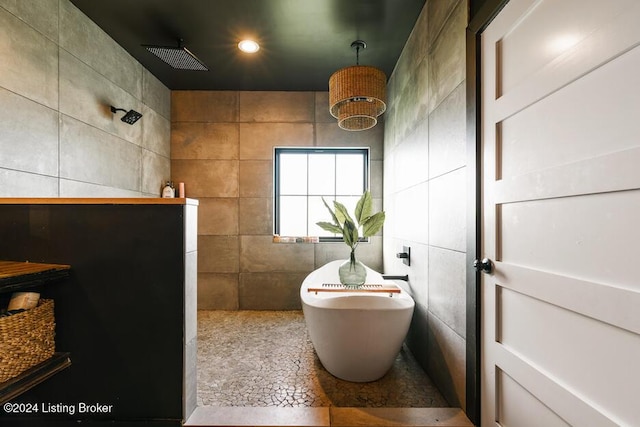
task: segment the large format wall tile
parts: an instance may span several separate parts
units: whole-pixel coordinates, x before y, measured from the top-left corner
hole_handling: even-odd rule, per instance
[[[408,136],[402,140],[392,152],[390,157],[401,167],[390,167],[390,173],[393,177],[392,180],[385,181],[385,185],[391,190],[396,191],[401,191],[416,185],[427,181],[429,176],[429,168],[430,144],[426,143],[429,141],[429,120],[422,120]]]
[[[238,235],[238,198],[199,198],[199,212],[198,235]]]
[[[404,138],[410,134],[420,122],[426,118],[429,112],[429,105],[432,94],[432,88],[429,84],[429,70],[434,66],[428,61],[425,60],[418,63],[417,67],[412,73],[406,86],[401,89],[400,96],[396,105],[397,111],[396,116],[397,120],[396,127],[397,137]]]
[[[240,123],[240,158],[243,160],[271,160],[273,157],[273,147],[292,146],[304,147],[313,146],[314,128],[313,123]]]
[[[181,122],[173,122],[171,130],[171,159],[223,159],[230,160],[239,158],[239,133],[238,124],[232,123]]]
[[[466,404],[465,376],[466,368],[466,349],[465,340],[437,318],[430,314],[428,323],[430,335],[428,339],[430,346],[427,363],[429,375],[436,384],[438,388],[450,405],[464,408]]]
[[[171,126],[170,121],[159,114],[154,110],[143,104],[142,112],[143,116],[134,126],[141,126],[142,129],[141,146],[146,149],[164,157],[170,158]]]
[[[241,236],[240,259],[240,272],[309,272],[314,270],[314,244],[277,244],[272,242],[272,236]]]
[[[2,184],[0,187],[0,197],[58,197],[58,181],[57,177],[50,177],[37,174],[23,172],[7,169],[0,169],[0,181]]]
[[[171,91],[161,82],[147,70],[143,67],[142,82],[142,99],[143,103],[167,120],[171,120]]]
[[[429,85],[431,92],[429,99],[429,112],[433,111],[465,78],[466,50],[465,30],[467,25],[467,9],[465,1],[460,1],[445,24],[439,36],[434,42],[429,55]]]
[[[468,0],[428,0],[405,46],[388,84],[389,103],[385,119],[384,150],[384,202],[388,218],[384,230],[384,266],[386,270],[409,275],[408,287],[416,302],[412,323],[407,342],[419,363],[436,382],[451,405],[464,405],[465,364],[466,244],[466,178],[465,35]],[[398,266],[393,254],[402,246],[411,246],[411,266]]]
[[[428,39],[428,22],[430,17],[427,10],[424,6],[422,11],[418,18],[399,58],[388,84],[387,89],[388,107],[398,103],[402,92],[405,90],[416,70],[420,69],[420,64],[424,61],[428,51],[429,40]],[[438,1],[440,0],[431,0],[428,2]]]
[[[462,82],[429,116],[429,177],[435,177],[466,165],[466,113],[465,86]]]
[[[278,92],[274,91],[264,92],[248,92],[244,91],[240,93],[240,111],[239,122],[275,122],[279,123],[294,122],[307,122],[311,123],[314,121],[315,105],[315,98],[313,92]]]
[[[61,49],[60,54],[60,112],[110,133],[137,144],[141,144],[142,127],[140,122],[130,125],[125,123],[120,120],[124,113],[118,112],[114,114],[110,110],[110,106],[126,109],[134,109],[142,112],[141,103],[136,98],[73,56]]]
[[[462,168],[429,181],[429,208],[428,212],[429,232],[429,245],[465,252],[466,246],[466,169]]]
[[[58,102],[58,48],[55,43],[4,9],[0,8],[0,40],[4,41],[0,45],[0,86],[51,108],[57,108]]]
[[[412,296],[416,302],[421,304],[424,308],[430,308],[430,286],[429,277],[431,265],[429,255],[429,248],[427,244],[410,242],[399,238],[398,243],[394,249],[394,253],[401,252],[402,246],[409,246],[411,253],[411,264],[405,273],[409,275],[409,281],[408,285],[412,293]],[[396,259],[391,261],[391,265],[396,265],[400,260]]]
[[[380,199],[379,207],[383,204],[381,202],[383,195],[383,172],[384,162],[381,160],[370,160],[369,181],[369,189],[371,196],[375,199]]]
[[[220,273],[239,273],[239,240],[237,236],[207,236],[199,235],[198,242],[198,268],[199,272]]]
[[[411,321],[410,328],[405,341],[410,349],[416,360],[426,371],[429,367],[429,354],[433,351],[432,335],[429,330],[429,316],[427,307],[423,306],[420,302],[416,301],[413,314]],[[448,371],[444,370],[440,375],[446,375]],[[432,374],[428,373],[431,378]]]
[[[239,176],[240,188],[239,192],[241,197],[268,197],[272,196],[273,180],[272,170],[273,166],[271,160],[265,161],[258,160],[254,161],[247,160],[240,162],[240,172]]]
[[[396,196],[396,203],[394,209],[395,215],[394,219],[396,237],[406,240],[425,244],[429,243],[429,224],[426,220],[429,218],[430,200],[430,190],[429,185],[425,182],[397,193]]]
[[[262,197],[258,198],[239,198],[239,233],[243,235],[268,235],[273,234],[273,203],[271,197]]]
[[[62,116],[62,124],[60,136],[60,177],[85,182],[135,191],[140,191],[140,186],[141,151],[140,147],[67,116]]]
[[[40,32],[56,43],[58,39],[58,16],[59,2],[55,0],[32,0],[28,1],[20,0],[0,0],[0,6],[6,9],[13,14]]]
[[[170,91],[73,5],[67,0],[0,0],[0,106],[6,107],[0,121],[0,172],[3,176],[2,195],[16,197],[157,197],[161,180],[169,178],[170,132]],[[141,121],[131,126],[120,121],[123,113],[111,114],[110,105],[138,111],[145,114]]]
[[[228,252],[234,252],[239,257],[240,271],[234,281],[224,269],[227,264],[214,264],[211,260],[201,266],[200,273],[207,275],[208,284],[200,288],[201,307],[214,308],[286,309],[299,308],[298,288],[302,278],[319,265],[349,255],[345,244],[273,244],[273,149],[277,146],[371,146],[371,183],[376,209],[380,209],[382,193],[383,125],[363,133],[342,131],[328,114],[317,112],[321,104],[328,102],[328,94],[315,92],[230,92],[174,91],[172,95],[172,133],[171,138],[172,180],[185,182],[188,197],[199,197],[200,240],[210,248],[206,257],[231,256]],[[367,264],[377,270],[382,268],[382,234],[371,239],[373,244],[361,245],[359,254]],[[237,171],[228,171],[226,181],[235,183],[235,194],[214,193],[224,187],[224,183],[212,184],[210,175],[225,162],[235,161]],[[241,245],[212,246],[212,237],[239,239]],[[216,288],[221,281],[219,275],[227,275],[221,288]],[[235,296],[236,306],[229,300]]]
[[[368,130],[356,132],[351,132],[340,129],[336,123],[320,123],[316,124],[316,139],[315,146],[322,147],[370,147],[370,160],[383,160],[383,147],[384,125],[381,119],[378,124],[373,128]]]
[[[95,184],[66,179],[60,179],[59,184],[60,192],[59,197],[68,198],[73,198],[77,197],[84,198],[123,198],[140,197],[144,196],[140,192],[136,191],[117,188],[111,186]]]
[[[44,175],[57,176],[58,172],[58,113],[54,110],[10,92],[0,88],[0,107],[2,111],[0,122],[0,167],[36,173]]]
[[[384,127],[384,140],[383,157],[385,160],[388,156],[388,153],[392,151],[402,140],[397,136],[397,122],[399,121],[396,117],[398,108],[396,107],[397,103],[389,105],[383,117]]]
[[[238,115],[239,97],[238,92],[232,91],[172,91],[171,112],[171,120],[174,122],[238,122]]]
[[[238,274],[218,273],[198,273],[198,310],[238,310],[238,282],[239,278]]]
[[[428,17],[428,21],[427,25],[428,31],[428,35],[427,39],[430,45],[436,40],[457,4],[464,3],[466,2],[463,0],[432,0],[427,2],[426,8]]]
[[[142,100],[142,66],[96,24],[90,20],[70,2],[64,0],[60,5],[60,47],[70,53],[131,95],[139,100]]]
[[[268,272],[270,273],[241,273],[239,287],[239,308],[242,310],[301,310],[301,304],[299,292],[302,282],[308,273]]]
[[[333,117],[330,113],[329,108],[329,92],[315,92],[315,123],[336,123],[337,119]]]
[[[172,178],[174,182],[185,182],[186,193],[192,198],[207,197],[238,197],[238,161],[234,160],[172,160],[171,164]]]
[[[464,338],[466,334],[466,253],[434,247],[429,247],[429,261],[431,265],[429,272],[429,310],[444,323],[459,335]]]
[[[170,173],[171,164],[169,158],[160,155],[152,151],[142,149],[141,168],[141,192],[148,196],[155,197],[159,197],[161,194],[161,190],[166,182],[170,177]]]

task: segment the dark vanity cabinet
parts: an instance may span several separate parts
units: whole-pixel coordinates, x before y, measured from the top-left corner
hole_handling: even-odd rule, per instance
[[[197,201],[188,199],[142,199],[0,199],[0,260],[71,265],[67,278],[46,288],[46,295],[55,301],[56,347],[71,354],[72,365],[9,401],[24,409],[8,413],[0,407],[0,426],[77,426],[108,425],[181,426],[196,407],[196,314],[197,248]]]

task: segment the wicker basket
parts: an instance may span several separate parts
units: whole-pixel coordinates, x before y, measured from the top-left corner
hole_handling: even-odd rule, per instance
[[[0,383],[8,380],[43,361],[53,356],[55,349],[55,334],[54,301],[41,299],[37,307],[14,315],[0,318]]]

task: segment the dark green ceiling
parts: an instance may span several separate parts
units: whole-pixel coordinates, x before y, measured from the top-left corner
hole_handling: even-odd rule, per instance
[[[360,55],[360,64],[380,67],[389,77],[426,0],[129,0],[70,0],[74,4],[166,85],[173,90],[256,90],[327,91],[329,76],[339,68],[355,64],[355,52],[350,47],[352,40],[363,39],[368,46]],[[185,46],[209,67],[210,71],[189,71],[173,69],[146,50],[144,44],[177,46],[177,38],[182,38]],[[252,56],[239,52],[236,46],[240,38],[252,36],[261,44],[261,50]]]

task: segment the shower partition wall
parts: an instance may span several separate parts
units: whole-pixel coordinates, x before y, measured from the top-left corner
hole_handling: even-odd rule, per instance
[[[38,404],[38,411],[29,414],[0,412],[0,425],[75,426],[79,422],[106,422],[113,426],[130,425],[132,420],[144,420],[152,426],[180,426],[196,408],[196,272],[197,250],[196,244],[197,201],[186,199],[0,199],[0,241],[12,243],[0,245],[0,259],[73,265],[70,275],[64,282],[43,289],[43,296],[55,300],[56,347],[71,354],[73,365],[13,401],[18,404]]]

